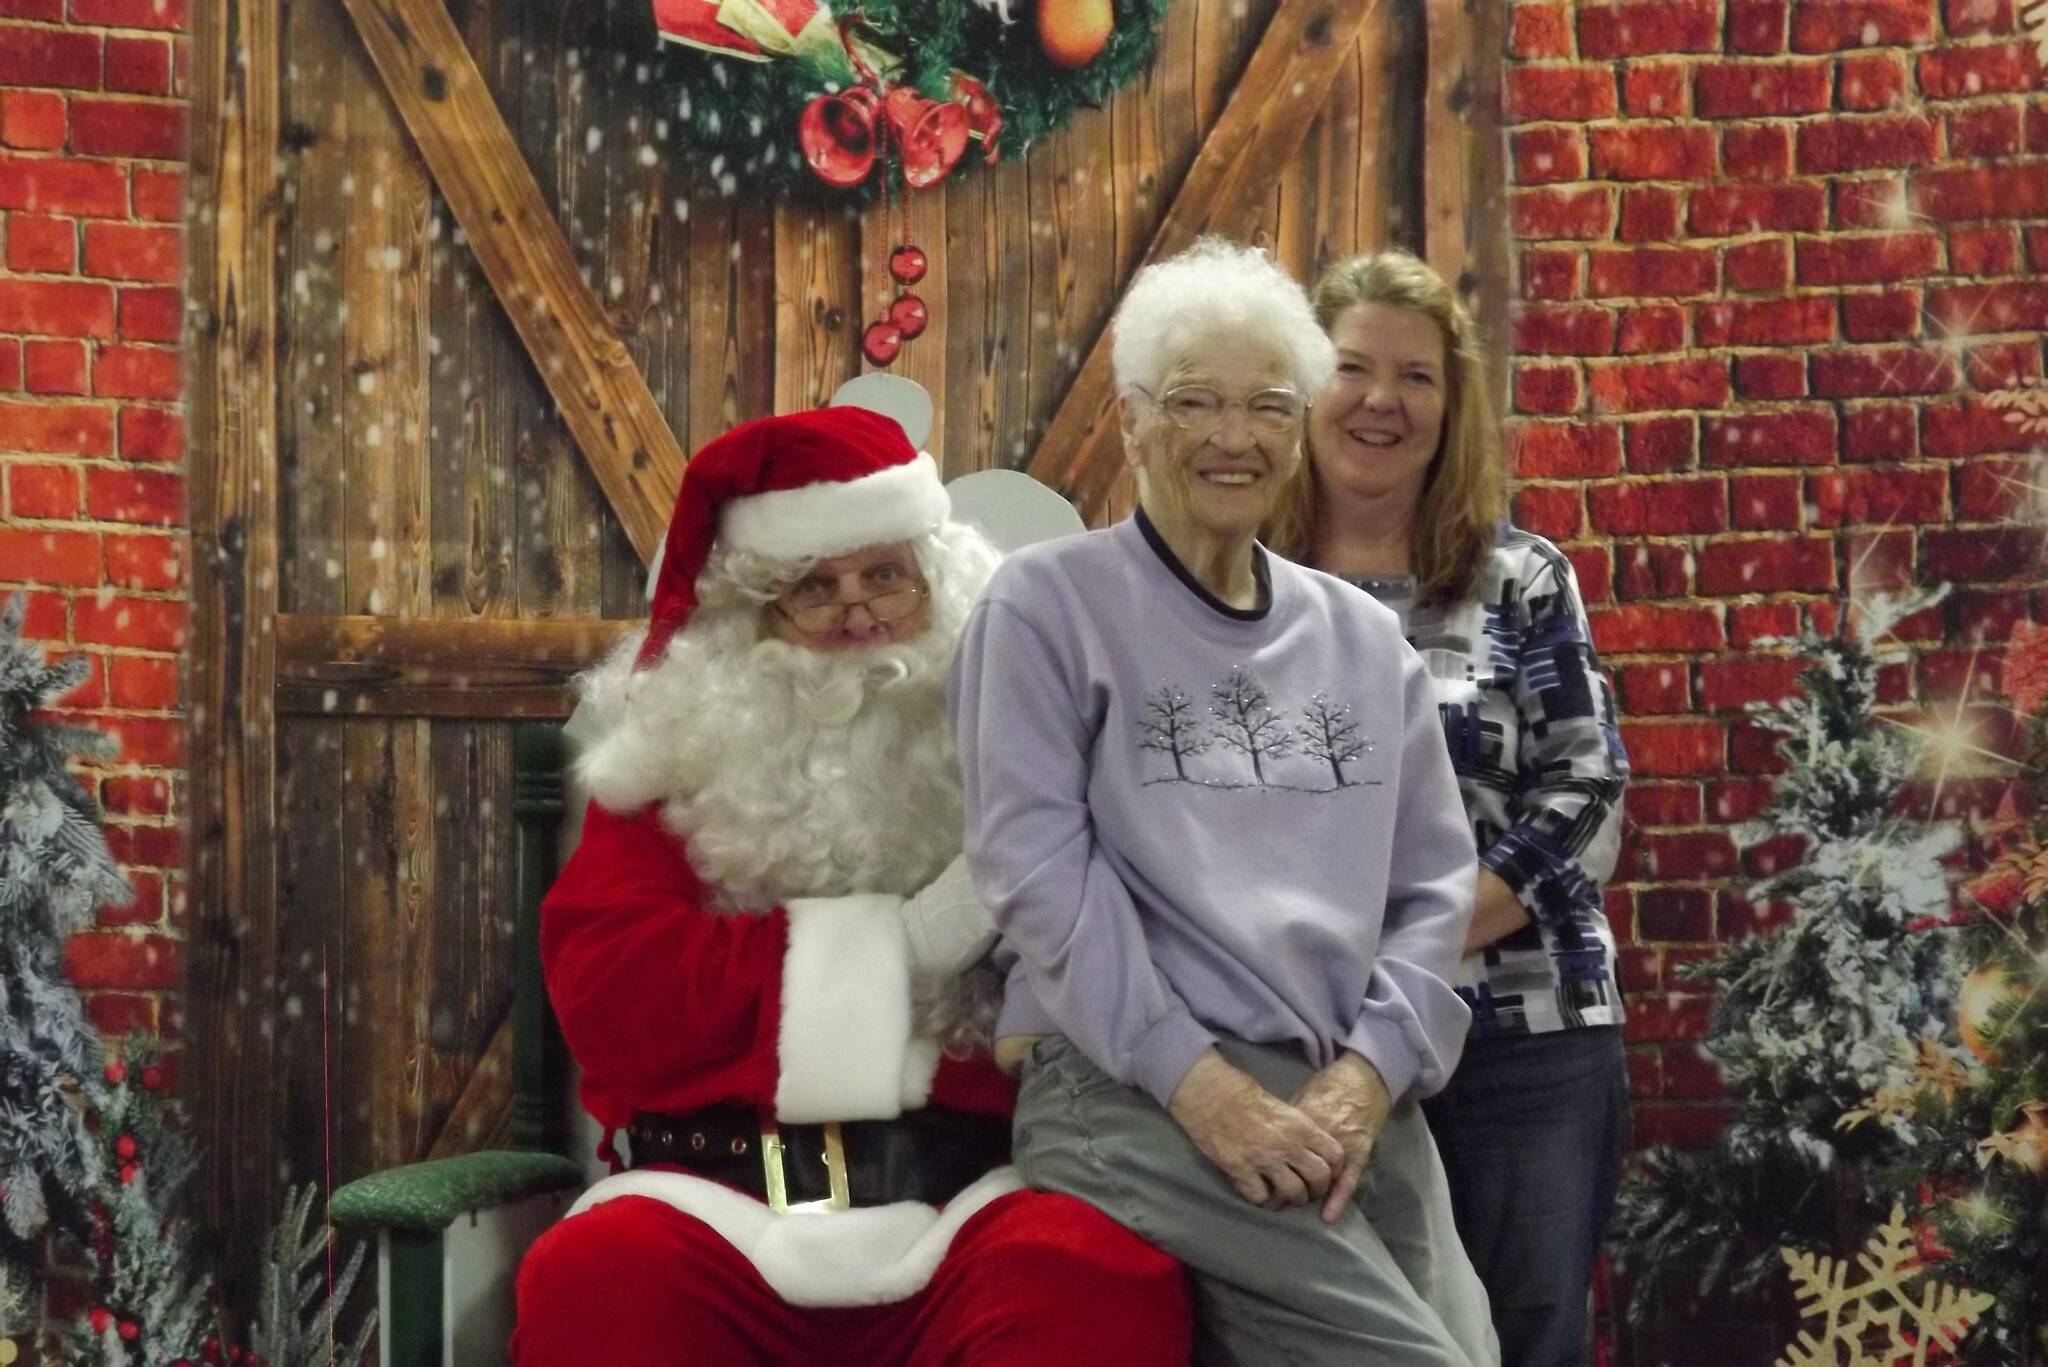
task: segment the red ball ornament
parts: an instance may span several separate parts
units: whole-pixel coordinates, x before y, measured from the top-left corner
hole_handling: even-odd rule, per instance
[[[131,1320],[121,1320],[117,1327],[117,1332],[123,1340],[132,1342],[139,1337],[140,1327],[137,1323]]]
[[[873,93],[861,87],[846,92],[814,98],[806,107],[799,120],[798,141],[807,163],[818,177],[829,185],[844,188],[859,184],[869,176],[877,156],[877,102]]]
[[[143,1068],[140,1075],[140,1081],[145,1090],[152,1092],[160,1091],[164,1084],[164,1076],[162,1068],[156,1065],[148,1065]]]
[[[885,319],[870,324],[864,331],[862,338],[862,353],[870,363],[878,367],[885,367],[891,364],[900,351],[904,338],[900,328]]]
[[[104,1070],[105,1079],[109,1084],[118,1085],[124,1081],[126,1076],[126,1070],[124,1065],[117,1061],[107,1065]]]
[[[132,1135],[124,1134],[118,1138],[115,1144],[115,1152],[120,1159],[131,1160],[135,1158],[138,1150],[137,1144]]]
[[[912,340],[922,334],[929,322],[929,312],[923,300],[914,294],[904,294],[893,303],[887,313],[887,321],[896,326],[904,340]]]
[[[104,1306],[92,1307],[88,1315],[88,1319],[94,1334],[104,1334],[113,1322],[112,1312]]]
[[[911,88],[900,86],[890,90],[884,101],[884,110],[897,141],[905,183],[912,188],[925,188],[945,177],[963,154],[968,140],[969,120],[966,109],[950,101],[929,101]]]
[[[139,1172],[138,1166],[133,1163],[121,1163],[118,1168],[118,1175],[120,1182],[124,1185],[132,1184]]]
[[[928,268],[927,254],[919,247],[907,243],[894,249],[889,260],[889,272],[898,283],[906,285],[915,284],[923,278]]]

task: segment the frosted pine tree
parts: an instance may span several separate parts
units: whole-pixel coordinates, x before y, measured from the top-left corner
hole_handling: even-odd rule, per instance
[[[1897,808],[1917,754],[1908,733],[1874,718],[1878,669],[1892,655],[1875,646],[1902,617],[1938,602],[1939,591],[1868,601],[1833,637],[1803,636],[1798,648],[1810,661],[1791,700],[1751,708],[1760,722],[1781,734],[1777,750],[1787,763],[1764,813],[1736,831],[1745,847],[1785,834],[1804,838],[1803,861],[1750,886],[1751,901],[1789,906],[1790,922],[1680,972],[1721,988],[1706,1045],[1740,1109],[1717,1145],[1697,1152],[1654,1149],[1624,1187],[1613,1236],[1642,1313],[1655,1293],[1658,1269],[1698,1270],[1700,1291],[1749,1290],[1782,1267],[1782,1245],[1829,1251],[1851,1246],[1885,1219],[1891,1203],[1877,1176],[1908,1136],[1899,1118],[1839,1129],[1837,1122],[1885,1084],[1899,1057],[1948,1048],[1952,970],[1949,934],[1939,927],[1951,899],[1940,861],[1961,839],[1954,824],[1906,820]]]

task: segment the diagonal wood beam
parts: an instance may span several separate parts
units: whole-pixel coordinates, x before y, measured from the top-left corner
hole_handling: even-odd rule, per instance
[[[605,317],[442,0],[343,0],[422,156],[539,371],[597,481],[644,563],[661,542],[682,476],[684,453],[620,336]]]
[[[1225,109],[1204,142],[1143,257],[1146,265],[1178,252],[1206,233],[1248,236],[1270,204],[1272,191],[1294,156],[1363,25],[1380,11],[1383,0],[1282,0]],[[1122,463],[1115,421],[1109,331],[1100,333],[1026,469],[1073,500],[1091,525],[1101,519]]]

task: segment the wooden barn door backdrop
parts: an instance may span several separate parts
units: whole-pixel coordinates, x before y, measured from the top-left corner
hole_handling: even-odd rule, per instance
[[[689,450],[744,418],[816,404],[862,368],[858,340],[905,224],[929,256],[930,327],[894,363],[938,399],[932,446],[950,476],[992,466],[1022,467],[1071,495],[1097,523],[1125,509],[1103,329],[1121,287],[1139,266],[1213,230],[1264,243],[1301,275],[1356,249],[1405,242],[1466,283],[1486,317],[1501,318],[1506,278],[1496,102],[1499,6],[1479,0],[1173,0],[1154,65],[1138,81],[1013,162],[964,169],[898,207],[850,211],[729,192],[651,137],[663,111],[646,0],[224,0],[195,8],[192,292],[204,320],[192,366],[195,580],[192,945],[184,1032],[192,1112],[207,1159],[201,1187],[233,1247],[252,1249],[287,1178],[345,1181],[375,1166],[480,1146],[502,1120],[511,902],[510,721],[566,713],[565,682],[629,626]]]

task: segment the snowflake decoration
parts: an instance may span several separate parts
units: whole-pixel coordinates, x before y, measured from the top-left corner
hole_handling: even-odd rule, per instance
[[[1898,1068],[1905,1076],[1903,1081],[1880,1088],[1862,1106],[1844,1113],[1835,1123],[1838,1130],[1849,1130],[1872,1118],[1909,1120],[1922,1098],[1937,1095],[1945,1102],[1950,1102],[1971,1085],[1970,1076],[1953,1055],[1924,1035],[1914,1044],[1900,1045]]]
[[[2048,435],[2048,389],[2034,383],[2026,387],[1991,392],[1986,397],[1986,402],[1992,407],[2005,410],[2005,419],[2019,428],[2022,433],[2030,435]],[[2048,46],[2048,0],[2037,0],[2042,24],[2038,31],[2042,43]],[[2044,61],[2048,61],[2048,51],[2044,51]]]
[[[1963,1336],[1996,1299],[1991,1295],[1927,1280],[1921,1283],[1917,1299],[1908,1295],[1905,1285],[1922,1274],[1903,1206],[1895,1206],[1890,1219],[1855,1257],[1867,1276],[1855,1285],[1848,1285],[1849,1263],[1795,1249],[1780,1249],[1799,1299],[1802,1318],[1821,1318],[1821,1336],[1804,1328],[1779,1359],[1775,1367],[1925,1367],[1932,1347],[1952,1354]]]

